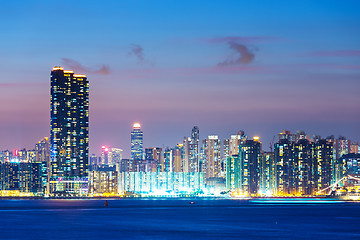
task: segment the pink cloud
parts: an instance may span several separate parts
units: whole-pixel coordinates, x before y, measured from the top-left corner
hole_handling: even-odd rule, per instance
[[[72,70],[77,71],[81,73],[90,73],[104,75],[108,75],[110,72],[110,70],[108,66],[106,65],[102,65],[100,68],[96,69],[89,68],[84,66],[78,62],[72,59],[66,58],[62,58],[62,61],[65,66],[70,68]]]

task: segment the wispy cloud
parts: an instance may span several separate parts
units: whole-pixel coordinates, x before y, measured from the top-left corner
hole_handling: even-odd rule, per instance
[[[131,47],[129,54],[131,56],[135,56],[139,63],[141,63],[145,61],[144,52],[143,47],[140,45],[136,44],[132,44]]]
[[[104,75],[108,75],[110,72],[110,70],[108,66],[107,65],[103,65],[99,68],[98,69],[94,68],[89,68],[84,66],[78,62],[72,59],[66,58],[62,58],[62,64],[71,69],[80,73],[90,73]]]
[[[226,59],[216,64],[221,67],[223,66],[238,65],[245,65],[250,63],[254,60],[255,56],[255,51],[259,49],[255,45],[262,43],[282,41],[285,41],[286,39],[270,36],[223,36],[225,37],[204,38],[200,40],[205,43],[214,44],[228,44],[233,53],[233,54]]]
[[[360,50],[336,50],[334,51],[321,51],[311,52],[310,54],[311,56],[328,57],[343,57],[360,56]]]
[[[256,48],[252,50],[248,47],[243,44],[238,43],[234,42],[229,42],[229,47],[232,49],[236,56],[234,57],[227,57],[229,58],[219,63],[218,62],[218,66],[225,66],[241,64],[248,64],[253,61],[254,57],[255,57],[254,50],[256,50]]]

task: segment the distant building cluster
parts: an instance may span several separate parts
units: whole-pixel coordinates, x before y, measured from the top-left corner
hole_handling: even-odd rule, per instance
[[[50,157],[49,140],[48,138],[44,138],[35,145],[35,149],[29,150],[24,149],[11,151],[7,150],[0,152],[0,196],[5,196],[9,195],[20,196],[43,195],[49,191],[48,186],[50,175]]]
[[[139,123],[134,123],[130,136],[131,158],[126,160],[122,156],[123,149],[106,146],[101,146],[101,156],[93,154],[89,157],[89,84],[86,76],[76,74],[61,67],[54,67],[51,73],[50,136],[39,141],[33,150],[24,149],[12,151],[6,150],[0,152],[0,196],[40,196],[63,197],[77,196],[170,195],[178,196],[199,195],[229,195],[242,197],[255,196],[307,196],[320,195],[342,185],[344,176],[350,175],[354,177],[360,177],[360,163],[359,144],[341,136],[337,138],[331,136],[324,138],[317,136],[312,137],[300,131],[294,133],[284,130],[272,141],[270,152],[263,151],[259,137],[248,138],[244,131],[240,131],[236,134],[222,140],[216,135],[211,135],[201,140],[199,126],[193,126],[191,134],[173,147],[143,147],[144,134]],[[358,184],[352,177],[349,184]]]
[[[213,194],[230,193],[234,196],[308,196],[324,194],[323,190],[336,183],[347,174],[359,175],[360,157],[358,143],[352,143],[343,136],[336,139],[333,135],[323,139],[319,136],[311,137],[300,131],[293,133],[285,130],[278,134],[276,141],[272,145],[272,151],[266,152],[262,150],[262,144],[259,138],[248,139],[244,131],[240,131],[228,139],[220,140],[217,135],[212,135],[200,141],[199,136],[199,129],[196,125],[191,132],[191,137],[185,137],[183,142],[172,148],[146,147],[144,152],[137,151],[137,155],[132,154],[132,159],[120,159],[116,168],[119,174],[119,191],[148,194],[162,191],[180,194],[185,194],[184,189],[188,192]],[[143,133],[140,129],[140,125],[136,123],[136,127],[131,134],[131,146],[135,146],[134,141],[143,143]],[[179,173],[192,173],[193,177],[185,188],[180,184]],[[136,134],[141,137],[132,138]],[[144,149],[141,145],[136,149]]]

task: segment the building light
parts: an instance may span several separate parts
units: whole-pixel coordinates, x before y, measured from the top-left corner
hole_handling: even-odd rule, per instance
[[[141,127],[140,123],[137,123],[137,122],[133,124],[133,128],[136,129],[140,129]]]
[[[54,71],[59,70],[63,70],[63,68],[59,66],[55,66],[55,68],[54,66],[52,70]]]

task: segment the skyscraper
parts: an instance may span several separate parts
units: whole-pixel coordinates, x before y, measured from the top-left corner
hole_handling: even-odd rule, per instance
[[[186,172],[199,172],[199,127],[195,126],[192,129],[191,137],[189,139],[188,137],[184,138],[184,148],[185,154],[184,152],[185,157],[184,162],[185,162],[183,171]]]
[[[231,135],[231,138],[229,139],[225,139],[223,140],[224,150],[224,160],[225,162],[227,158],[232,156],[233,155],[238,155],[239,150],[239,146],[241,142],[243,142],[247,140],[247,136],[246,136],[244,131],[237,131],[239,132],[235,135]]]
[[[185,137],[183,143],[184,154],[183,165],[183,172],[189,172],[189,162],[190,152],[190,148],[191,138],[189,137]]]
[[[164,152],[163,161],[161,165],[162,172],[173,172],[173,153],[172,149],[168,148],[165,148]]]
[[[274,153],[272,152],[261,152],[260,154],[260,158],[259,165],[260,163],[259,172],[259,194],[262,195],[271,195],[275,194],[276,190],[276,177],[275,170]]]
[[[122,158],[122,151],[124,150],[117,148],[110,148],[106,146],[102,146],[102,153],[100,159],[100,164],[105,165],[115,165],[115,164],[120,162]]]
[[[333,144],[325,139],[318,139],[313,145],[313,155],[315,164],[314,173],[314,181],[315,187],[314,191],[319,191],[328,187],[331,185],[332,175],[333,169],[332,171],[333,161]]]
[[[245,132],[241,130],[242,131],[238,131],[237,135],[231,135],[231,138],[229,139],[224,139],[223,142],[223,158],[221,166],[223,172],[226,168],[226,166],[225,166],[228,161],[228,157],[229,158],[233,155],[238,155],[239,151],[239,147],[240,143],[246,141],[247,139],[247,135],[245,135]]]
[[[317,136],[313,139],[297,138],[296,142],[290,141],[286,138],[280,139],[274,146],[274,153],[276,169],[277,195],[310,195],[315,194],[319,191],[331,185],[331,180],[335,173],[335,165],[333,159],[333,141],[319,138],[321,136]]]
[[[41,171],[40,176],[43,189],[43,192],[45,192],[47,196],[49,193],[49,183],[51,175],[50,151],[49,138],[45,137],[36,144],[35,147],[36,157],[35,162],[41,164]]]
[[[123,150],[118,148],[111,148],[109,154],[109,164],[115,165],[116,164],[120,162],[121,162],[122,156],[122,154]]]
[[[232,156],[226,158],[226,189],[234,192],[238,192],[241,190],[240,185],[241,187],[240,176],[240,162],[239,155],[230,155]]]
[[[173,150],[174,160],[173,167],[173,171],[176,172],[180,172],[184,171],[182,169],[183,160],[184,146],[182,143],[180,143],[176,145],[176,146]]]
[[[143,130],[142,132],[140,123],[134,123],[133,126],[133,130],[131,133],[131,159],[134,160],[142,160],[143,158]]]
[[[204,155],[205,165],[205,174],[206,180],[207,182],[208,178],[220,177],[221,169],[221,142],[216,135],[210,135],[212,136],[208,136],[208,138],[203,140]]]
[[[240,187],[242,195],[254,195],[258,194],[259,188],[259,183],[260,167],[259,160],[260,162],[261,143],[258,137],[254,137],[253,140],[246,140],[245,142],[241,142],[239,149],[240,171]]]
[[[109,159],[109,148],[105,146],[102,146],[102,148],[101,159],[100,164],[105,165],[110,164],[108,163]]]
[[[191,138],[190,151],[189,164],[190,172],[199,172],[199,128],[198,126],[194,126],[192,130]]]
[[[294,187],[294,148],[294,143],[287,138],[281,138],[278,142],[274,144],[274,153],[276,168],[276,178],[277,176],[276,183],[277,195],[287,195],[292,194],[292,190]]]
[[[142,171],[150,172],[154,172],[161,171],[161,164],[163,161],[163,159],[162,148],[156,147],[152,147],[150,148],[145,148],[145,159],[144,163],[145,165],[145,169]]]
[[[51,117],[50,132],[50,145],[52,169],[52,176],[56,178],[69,179],[87,177],[89,143],[88,137],[89,127],[89,84],[86,76],[74,74],[74,72],[65,70],[61,67],[54,67],[51,73],[51,100],[50,113]]]
[[[312,195],[314,188],[314,178],[313,180],[314,172],[314,161],[312,155],[312,144],[306,139],[300,139],[295,143],[294,148],[294,193],[302,195]]]

